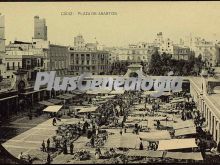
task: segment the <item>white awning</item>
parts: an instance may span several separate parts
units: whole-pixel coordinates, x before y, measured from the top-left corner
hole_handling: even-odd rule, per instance
[[[131,156],[138,157],[138,156],[143,157],[147,157],[162,158],[163,156],[163,151],[152,151],[148,150],[150,151],[142,150],[129,150],[127,154],[127,156]]]
[[[135,115],[144,115],[148,112],[146,111],[132,111],[131,113]]]
[[[100,92],[96,91],[92,91],[88,90],[90,91],[86,91],[86,94],[92,95],[96,95]]]
[[[80,113],[84,113],[95,112],[98,107],[84,107],[86,108],[82,108],[77,112]]]
[[[55,99],[48,99],[50,100],[46,100],[55,104],[59,104],[63,102],[63,100]]]
[[[62,107],[62,105],[52,105],[54,106],[49,106],[42,111],[46,112],[53,112],[57,113]]]
[[[175,136],[180,136],[187,135],[196,134],[196,128],[194,127],[188,127],[190,128],[186,128],[175,130]]]
[[[153,94],[158,93],[157,91],[144,91],[142,95],[142,97]]]
[[[189,138],[187,139],[176,139],[164,140],[160,140],[159,143],[157,151],[158,150],[173,150],[178,149],[193,148],[198,147],[195,142],[195,138]]]
[[[201,152],[190,152],[184,153],[186,152],[182,153],[184,152],[167,152],[165,156],[165,158],[181,159],[190,160],[203,160],[203,158],[201,154]]]
[[[145,109],[145,104],[139,104],[134,106],[136,110],[137,109]],[[148,104],[146,104],[146,108],[151,109],[152,109],[152,105]]]
[[[140,132],[139,135],[140,138],[147,141],[156,141],[163,140],[167,140],[171,139],[170,133],[168,131],[164,130],[164,131],[148,132]]]
[[[175,99],[170,102],[173,103],[185,102],[185,99],[183,98],[181,99]]]
[[[127,134],[117,135],[110,135],[107,140],[107,141],[104,146],[108,148],[134,148],[132,149],[136,148],[139,148],[140,140],[138,136],[139,135],[137,135],[130,133],[125,133]]]
[[[195,125],[194,126],[194,121],[192,120],[187,120],[185,121],[180,122],[176,123],[173,123],[173,127],[174,129],[178,129],[190,127],[194,127]]]
[[[41,102],[37,102],[42,105],[50,106],[55,105],[53,103],[46,101],[39,101]]]
[[[112,91],[108,94],[115,95],[124,94],[125,90],[119,90],[115,91],[116,90]]]

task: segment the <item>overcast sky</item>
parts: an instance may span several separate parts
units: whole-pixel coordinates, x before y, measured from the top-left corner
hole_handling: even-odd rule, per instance
[[[91,42],[96,38],[99,42],[108,46],[118,46],[141,41],[152,42],[157,32],[163,32],[164,36],[179,42],[179,38],[192,33],[211,40],[213,39],[220,38],[220,2],[184,2],[71,2],[59,3],[61,2],[41,3],[36,2],[30,3],[0,3],[0,11],[5,17],[5,22],[6,42],[17,40],[30,41],[33,36],[33,16],[38,15],[42,18],[46,18],[48,29],[48,39],[53,43],[68,45],[73,45],[73,37],[80,33],[83,35],[86,41]],[[77,15],[77,12],[100,12],[98,11],[109,12],[117,12],[118,16],[81,16]],[[69,16],[61,16],[61,13],[66,11],[74,12],[75,15]]]

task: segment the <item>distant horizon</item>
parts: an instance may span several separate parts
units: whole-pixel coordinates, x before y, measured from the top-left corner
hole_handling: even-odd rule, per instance
[[[5,33],[6,45],[10,42],[18,41],[31,42],[34,32],[34,16],[38,15],[41,18],[45,18],[48,29],[48,41],[54,44],[59,44],[69,46],[74,46],[74,37],[79,34],[83,35],[86,43],[90,43],[95,41],[95,38],[101,45],[105,45],[107,47],[122,47],[141,42],[152,43],[158,32],[162,32],[164,37],[165,38],[169,38],[175,43],[179,43],[180,38],[184,39],[185,36],[189,36],[191,34],[205,39],[208,41],[220,40],[220,2],[172,2],[167,2],[61,2],[57,3],[53,2],[32,2],[26,3],[18,2],[14,3],[10,2],[2,2],[0,8],[1,14],[5,16]],[[78,15],[77,12],[116,12],[118,15]],[[74,12],[74,15],[61,15],[61,12]]]

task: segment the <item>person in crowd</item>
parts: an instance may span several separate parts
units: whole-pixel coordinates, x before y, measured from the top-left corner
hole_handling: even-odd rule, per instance
[[[51,156],[48,152],[47,159],[47,163],[45,164],[51,164]]]
[[[49,152],[50,148],[50,139],[48,137],[47,144],[47,152]]]
[[[139,140],[141,140],[139,148],[139,150],[144,150],[144,148],[143,144],[142,139]]]
[[[120,130],[120,134],[121,136],[123,132],[122,131],[122,127]]]
[[[42,151],[45,152],[46,152],[46,148],[44,140],[43,139],[42,146]]]
[[[73,155],[73,152],[74,146],[72,141],[70,144],[70,154]]]
[[[23,158],[23,152],[22,152],[18,155],[18,159],[22,160]]]
[[[53,126],[56,126],[57,122],[55,117],[54,117],[52,122]]]

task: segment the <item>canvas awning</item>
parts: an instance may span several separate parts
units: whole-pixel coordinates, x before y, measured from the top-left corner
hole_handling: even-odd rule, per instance
[[[59,104],[63,102],[63,100],[55,99],[50,99],[47,101],[54,103],[55,104]]]
[[[167,152],[165,156],[165,158],[181,159],[192,160],[203,160],[203,158],[201,154],[201,152],[190,152],[184,153],[186,152],[182,153],[184,152]]]
[[[89,106],[69,106],[70,109],[79,109],[80,110],[81,109],[91,107]]]
[[[170,133],[168,131],[164,130],[163,131],[147,132],[140,132],[139,135],[140,138],[147,141],[156,141],[163,140],[167,140],[171,139]]]
[[[77,112],[80,113],[84,113],[95,112],[98,107],[84,107],[86,108],[82,108]]]
[[[62,95],[67,96],[72,98],[76,96],[75,94],[66,93]]]
[[[145,109],[145,104],[139,104],[134,106],[136,110],[137,109]],[[152,105],[148,104],[146,104],[146,108],[151,109],[152,109]]]
[[[113,95],[109,95],[107,96],[102,96],[99,98],[106,99],[110,99],[116,97]]]
[[[42,101],[38,102],[39,104],[47,106],[51,106],[55,104],[52,103],[47,101]]]
[[[180,136],[187,135],[196,134],[196,128],[194,127],[190,127],[188,128],[184,128],[175,130],[175,136]]]
[[[147,97],[145,96],[149,95],[157,93],[157,91],[144,91],[142,95],[142,97]]]
[[[163,92],[162,96],[168,96],[173,95],[169,92]]]
[[[92,95],[96,95],[100,92],[96,91],[92,91],[94,90],[90,91],[91,90],[87,91],[86,90],[86,94]]]
[[[104,146],[104,147],[109,148],[137,148],[139,147],[140,141],[139,137],[137,135],[130,133],[125,133],[127,134],[123,134],[119,136],[117,135],[111,135],[109,136],[107,141]]]
[[[190,127],[194,127],[194,121],[192,120],[187,120],[185,121],[180,122],[176,123],[173,123],[173,127],[174,129],[178,129]]]
[[[116,90],[112,91],[108,94],[115,95],[117,95],[124,94],[125,90],[119,90],[115,91]]]
[[[162,158],[163,156],[163,151],[153,151],[139,150],[129,150],[127,154],[127,156],[131,156],[132,158],[132,156],[136,157],[140,156],[138,157],[149,157],[158,158]]]
[[[128,117],[126,121],[139,121],[146,120],[146,117],[140,117],[132,116],[128,116]]]
[[[58,99],[62,99],[67,100],[72,99],[72,96],[60,95],[56,97],[60,98]]]
[[[54,106],[49,106],[42,111],[46,112],[50,112],[57,113],[62,107],[62,105],[52,105]]]
[[[144,115],[148,112],[144,111],[132,111],[131,113],[135,115]]]
[[[173,103],[185,102],[185,99],[183,98],[181,99],[175,99],[170,102]]]
[[[165,150],[174,150],[178,149],[193,148],[198,147],[195,142],[195,138],[188,138],[186,139],[176,139],[164,140],[160,140],[159,142],[158,149],[156,149],[160,151]]]

